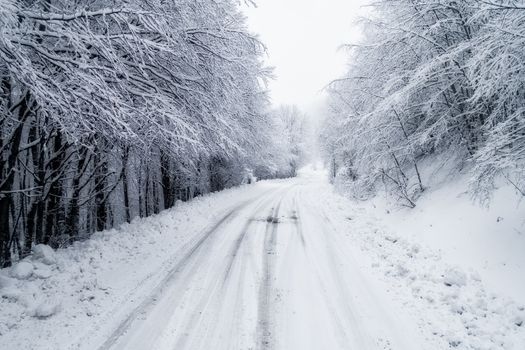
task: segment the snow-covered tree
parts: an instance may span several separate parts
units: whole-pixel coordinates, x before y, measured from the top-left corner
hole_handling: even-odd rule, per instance
[[[289,176],[295,176],[299,168],[307,162],[309,156],[307,146],[308,128],[309,128],[307,116],[299,110],[297,106],[291,105],[281,105],[272,112],[275,120],[277,130],[280,131],[276,138],[280,142],[283,149],[285,158],[289,168]]]
[[[483,200],[489,200],[495,178],[501,175],[525,196],[525,53],[523,49],[525,42],[525,6],[513,1],[499,1],[497,2],[484,2],[477,14],[476,22],[484,24],[479,34],[473,39],[469,64],[469,72],[476,85],[473,104],[489,105],[482,131],[487,141],[474,155],[475,165],[472,187],[475,193]]]
[[[419,160],[433,153],[447,152],[461,155],[465,160],[473,163],[476,175],[473,184],[478,194],[488,190],[497,174],[504,174],[519,190],[523,175],[516,177],[523,165],[523,138],[522,134],[523,104],[522,60],[523,9],[513,1],[490,2],[473,0],[460,1],[436,0],[428,1],[384,0],[373,3],[372,17],[363,20],[364,41],[357,45],[349,45],[351,65],[347,74],[330,85],[331,113],[325,124],[322,140],[326,159],[332,163],[333,176],[337,176],[337,168],[342,167],[342,176],[359,182],[361,188],[374,188],[377,183],[385,184],[406,205],[413,207],[418,194],[425,189],[418,166]],[[513,168],[514,178],[509,177],[509,168]]]
[[[9,266],[13,252],[23,256],[29,253],[34,242],[57,246],[139,215],[146,216],[172,206],[177,199],[187,200],[199,194],[238,184],[250,168],[272,166],[272,161],[259,156],[262,151],[273,147],[273,139],[260,132],[272,124],[264,83],[269,73],[261,64],[264,47],[255,36],[249,33],[235,1],[187,0],[172,2],[149,0],[132,1],[42,0],[36,1],[2,0],[0,14],[0,94],[0,265]]]

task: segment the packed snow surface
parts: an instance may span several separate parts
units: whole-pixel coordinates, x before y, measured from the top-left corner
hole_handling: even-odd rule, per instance
[[[178,349],[350,349],[369,350],[504,349],[521,350],[525,348],[525,308],[520,304],[485,287],[480,273],[444,259],[440,253],[417,240],[417,236],[402,236],[365,204],[353,203],[334,193],[323,172],[310,166],[296,179],[262,182],[198,198],[150,218],[137,220],[118,229],[98,233],[88,240],[54,252],[45,246],[36,246],[32,255],[11,268],[0,271],[0,349]]]

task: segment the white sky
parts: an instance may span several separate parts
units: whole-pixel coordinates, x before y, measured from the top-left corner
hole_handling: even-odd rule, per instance
[[[359,31],[354,23],[365,0],[257,0],[257,8],[242,6],[248,18],[248,23],[251,31],[258,34],[268,49],[268,65],[275,67],[275,80],[271,81],[269,86],[273,104],[295,104],[302,110],[310,114],[319,113],[325,96],[321,91],[330,81],[339,77],[344,73],[348,55],[343,50],[337,51],[342,44],[358,41]]]

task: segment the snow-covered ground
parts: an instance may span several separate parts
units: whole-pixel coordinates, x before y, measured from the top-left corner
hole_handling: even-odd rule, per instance
[[[494,193],[490,205],[486,207],[472,202],[471,196],[466,192],[468,177],[461,175],[445,179],[446,183],[436,184],[420,198],[415,209],[400,208],[388,202],[384,197],[378,196],[364,205],[369,213],[374,213],[390,231],[401,237],[416,241],[438,252],[444,261],[459,266],[466,271],[473,270],[478,273],[489,290],[513,299],[525,305],[525,200],[509,185],[502,184]]]
[[[500,182],[488,207],[476,203],[468,192],[468,171],[459,172],[454,160],[430,159],[422,164],[422,174],[427,190],[418,201],[415,209],[403,208],[391,198],[381,194],[367,201],[354,203],[347,208],[356,227],[352,232],[360,232],[354,236],[366,253],[362,257],[374,266],[383,279],[398,286],[393,289],[404,300],[422,316],[423,323],[427,323],[432,332],[448,341],[452,347],[471,349],[525,349],[525,253],[525,202],[509,183]],[[368,234],[373,226],[375,234]]]
[[[469,252],[464,259],[460,253],[448,253],[449,247],[465,248],[459,243],[444,243],[435,237],[445,225],[428,231],[427,220],[436,220],[434,225],[443,225],[444,215],[455,210],[447,205],[447,195],[428,194],[429,198],[439,198],[435,213],[430,199],[412,212],[389,212],[378,203],[354,203],[339,196],[327,182],[323,171],[311,167],[303,170],[297,179],[263,182],[202,197],[156,216],[95,235],[92,239],[54,253],[41,246],[36,248],[33,256],[9,269],[0,270],[0,349],[364,349],[525,349],[525,312],[519,293],[520,283],[508,283],[498,288],[484,280],[490,277],[492,264],[505,254],[506,247],[497,247],[498,251]],[[507,280],[520,279],[523,265],[509,270]],[[488,265],[464,262],[484,255]],[[511,216],[506,212],[497,224],[509,224]],[[452,241],[464,231],[446,236]],[[468,223],[455,228],[476,229]],[[508,238],[516,245],[523,241]],[[476,244],[488,239],[482,235]],[[461,199],[460,205],[472,207]],[[505,261],[519,261],[517,257]]]

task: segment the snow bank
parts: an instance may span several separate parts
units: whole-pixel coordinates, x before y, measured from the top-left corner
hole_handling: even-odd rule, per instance
[[[51,265],[56,263],[56,260],[55,253],[51,247],[46,245],[40,244],[36,245],[33,249],[33,259],[42,261],[44,264]]]
[[[14,281],[8,277],[6,276],[0,275],[0,290],[3,289],[9,288],[13,286],[14,285]]]
[[[34,311],[32,315],[35,317],[40,318],[47,318],[57,313],[60,309],[61,305],[60,301],[56,300],[48,300],[39,304]]]
[[[46,245],[40,244],[34,247],[32,256],[16,263],[8,270],[10,276],[19,280],[35,279],[46,279],[52,276],[52,267],[49,265],[54,265],[56,262],[56,258],[55,253],[52,248]],[[0,276],[0,288],[2,288],[2,280],[6,281],[6,277],[1,275]]]
[[[455,286],[462,287],[467,285],[467,275],[462,271],[461,271],[457,268],[448,268],[444,273],[443,277],[443,281],[446,286]]]
[[[21,261],[13,266],[10,271],[10,276],[22,280],[30,278],[32,276],[34,268],[31,262],[25,261]]]
[[[521,236],[511,232],[497,231],[488,232],[494,225],[481,226],[496,218],[486,214],[488,209],[474,209],[476,205],[460,195],[461,205],[469,208],[459,210],[455,202],[458,196],[452,195],[450,184],[440,188],[449,196],[438,196],[429,191],[415,210],[400,210],[393,206],[387,206],[378,199],[366,202],[352,202],[334,193],[332,188],[327,185],[318,192],[323,194],[311,200],[318,202],[324,213],[331,221],[341,223],[339,233],[349,239],[347,250],[361,265],[362,271],[376,276],[383,284],[384,289],[418,320],[427,337],[441,339],[440,349],[487,350],[491,349],[520,350],[525,349],[524,302],[520,298],[511,297],[521,293],[520,288],[525,279],[525,265],[519,265],[525,250]],[[475,268],[480,266],[477,260],[482,254],[487,267],[496,261],[512,262],[516,264],[512,270],[513,284],[501,279],[507,293],[502,293],[501,289],[485,283],[486,270]],[[509,207],[509,203],[502,207],[495,200],[496,206],[488,212],[504,216],[510,228],[521,223],[516,212],[501,210]],[[506,251],[498,247],[498,239],[506,240],[509,236],[513,237],[511,241],[516,247]],[[460,226],[450,223],[464,215],[470,215],[471,221],[463,222]],[[396,226],[401,220],[391,218],[402,214],[410,224]],[[446,249],[457,249],[465,255],[447,254]],[[433,240],[429,240],[425,230],[441,228],[433,232]],[[476,251],[477,247],[491,247],[495,248]],[[465,239],[465,231],[473,232]],[[410,234],[405,231],[407,227],[412,229]],[[516,256],[518,249],[521,256]]]
[[[511,185],[501,182],[495,191],[489,207],[482,206],[474,202],[467,191],[469,178],[452,168],[452,164],[444,165],[438,158],[432,162],[422,164],[423,179],[429,188],[418,201],[415,209],[400,208],[386,198],[379,196],[361,205],[387,228],[390,233],[417,242],[438,252],[444,261],[459,267],[464,271],[475,270],[480,276],[486,286],[497,293],[513,299],[525,305],[525,241],[525,199],[515,191]]]
[[[502,186],[496,190],[491,208],[485,208],[473,203],[466,191],[468,179],[446,168],[439,169],[437,163],[432,166],[423,167],[429,188],[418,202],[416,209],[402,209],[385,198],[378,197],[364,202],[354,203],[340,197],[327,200],[330,196],[319,198],[321,205],[333,217],[345,215],[353,220],[346,220],[345,234],[351,238],[353,244],[350,248],[363,264],[362,269],[368,269],[385,283],[385,288],[401,302],[406,310],[410,310],[430,337],[437,337],[443,341],[443,348],[487,350],[491,349],[520,350],[525,349],[525,327],[523,323],[525,306],[525,230],[525,206],[510,186]]]

